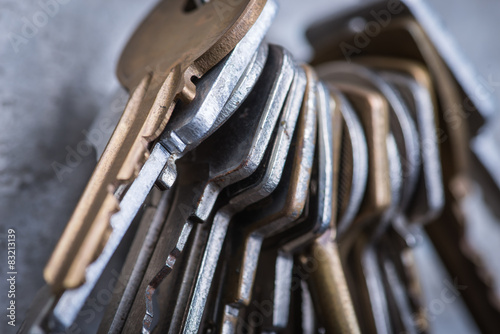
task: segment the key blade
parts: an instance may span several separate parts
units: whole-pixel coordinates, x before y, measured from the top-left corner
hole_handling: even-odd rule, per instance
[[[98,259],[88,266],[85,275],[85,283],[77,289],[67,291],[63,293],[54,310],[54,315],[57,320],[68,328],[73,323],[84,304],[105,268],[114,252],[118,246],[135,216],[146,198],[170,156],[162,145],[156,144],[149,158],[121,202],[121,210],[110,218],[113,229],[103,250]]]

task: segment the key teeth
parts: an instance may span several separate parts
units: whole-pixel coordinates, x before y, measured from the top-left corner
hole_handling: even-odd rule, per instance
[[[167,190],[171,188],[173,185],[177,177],[177,171],[174,157],[172,156],[171,156],[168,161],[166,166],[160,175],[157,181],[157,185],[163,190]]]

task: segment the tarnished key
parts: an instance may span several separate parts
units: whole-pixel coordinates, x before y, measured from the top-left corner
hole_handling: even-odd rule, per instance
[[[318,220],[306,234],[308,238],[313,240],[310,250],[303,255],[302,262],[309,257],[317,262],[318,269],[311,272],[309,280],[315,303],[316,312],[327,332],[360,333],[359,319],[355,313],[354,306],[342,265],[337,239],[337,203],[343,203],[339,196],[348,195],[350,200],[357,201],[352,192],[347,194],[340,193],[338,188],[341,164],[342,131],[351,132],[351,137],[363,141],[359,143],[351,140],[352,157],[356,155],[356,143],[362,147],[360,154],[367,154],[363,133],[347,99],[337,90],[330,88],[335,103],[330,103],[330,113],[320,113],[320,142],[325,148],[323,160],[320,152],[319,164],[332,164],[332,170],[326,168],[326,172],[332,173],[331,192],[331,198],[325,197],[319,200]],[[300,241],[305,244],[306,238],[300,238],[282,247],[290,252],[290,247],[296,248],[302,246],[295,241]],[[345,115],[346,123],[355,125],[359,128],[342,130],[341,115]],[[359,160],[353,159],[352,169],[360,167],[354,164],[366,160],[368,156],[362,156]],[[353,181],[350,190],[355,190],[354,182],[365,183],[360,180]],[[322,193],[321,181],[318,192]]]
[[[235,213],[239,212],[249,205],[256,202],[270,194],[276,187],[280,179],[285,161],[286,155],[277,154],[283,150],[282,145],[286,145],[286,141],[279,140],[287,130],[286,123],[286,119],[280,120],[278,124],[277,134],[275,143],[271,143],[267,150],[271,150],[271,155],[269,161],[264,161],[259,166],[260,171],[257,171],[257,180],[251,180],[248,184],[243,186],[234,197],[230,199],[229,203],[218,210],[215,215],[209,237],[193,292],[187,316],[185,322],[184,333],[193,333],[198,331],[205,306],[206,301],[222,246],[227,230],[228,225]],[[290,55],[284,50],[278,47],[272,47],[276,52],[275,56],[281,59],[278,73],[280,77],[292,79],[295,73],[294,65]],[[280,110],[282,106],[277,106]],[[285,112],[284,115],[290,114]],[[285,102],[285,109],[287,105]]]
[[[208,172],[199,179],[196,183],[192,185],[192,189],[185,189],[190,195],[188,199],[196,198],[210,185],[209,181],[214,174],[226,172],[224,168],[221,169],[219,162],[223,159],[218,153],[227,151],[231,154],[232,150],[238,152],[240,148],[231,144],[232,142],[226,139],[231,136],[235,141],[239,142],[241,138],[235,137],[232,132],[235,126],[234,118],[230,118],[223,126],[197,148],[194,150],[193,155],[200,156],[196,152],[205,152],[210,149],[210,142],[215,141],[220,149],[208,159],[199,158],[198,162],[209,166]],[[154,284],[150,286],[149,294],[150,298],[157,286],[170,271],[175,263],[176,258],[182,250],[193,226],[194,222],[188,218],[189,212],[183,212],[191,210],[191,206],[195,206],[188,202],[190,204],[181,203],[187,208],[181,207],[185,211],[179,212],[182,216],[174,217],[173,215],[166,224],[179,224],[179,220],[186,222],[179,238],[180,242],[171,251],[169,258],[165,266],[169,266],[159,271],[154,280]],[[240,96],[239,100],[244,96],[248,95],[248,90],[253,87],[263,69],[267,56],[267,45],[261,45],[245,74],[245,83],[240,89],[239,87],[232,93],[232,97],[225,107],[227,113],[232,114],[235,112],[229,108],[238,108],[238,103],[230,103],[234,96]],[[110,330],[116,331],[120,331],[126,315],[137,292],[138,286],[142,280],[147,265],[149,261],[146,260],[141,263],[137,263],[134,276],[137,276],[140,280],[134,280],[134,284],[127,287],[127,291],[124,291],[123,301],[115,317],[115,323]],[[243,135],[247,135],[258,126],[259,117],[256,112],[251,119],[255,124],[245,124],[239,127],[240,131]],[[244,104],[254,103],[255,98],[250,94]],[[273,128],[277,115],[274,118],[269,116],[270,127]],[[203,80],[216,79],[209,74]],[[166,242],[158,247],[169,247],[170,243]],[[154,249],[154,245],[148,247],[150,255]],[[235,115],[236,119],[242,116]],[[233,107],[227,107],[229,103]],[[198,85],[203,87],[206,85]],[[203,96],[200,92],[199,96]],[[240,122],[244,122],[244,118]]]
[[[240,310],[250,303],[259,257],[264,239],[286,229],[295,224],[301,215],[306,202],[312,169],[316,136],[316,109],[315,80],[312,73],[312,69],[306,68],[307,77],[302,69],[298,69],[294,79],[293,88],[289,93],[285,110],[291,114],[301,113],[297,123],[297,130],[294,123],[287,127],[287,131],[279,140],[283,142],[280,155],[287,156],[284,170],[278,185],[272,194],[270,199],[266,198],[262,202],[256,203],[232,219],[237,226],[232,234],[227,236],[234,246],[228,273],[228,285],[225,289],[223,324],[231,322],[232,326],[224,326],[224,333],[235,333],[237,329]],[[292,142],[295,148],[288,148]]]

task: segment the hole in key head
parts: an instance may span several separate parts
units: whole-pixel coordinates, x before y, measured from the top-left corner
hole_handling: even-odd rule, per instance
[[[191,12],[204,5],[210,1],[211,0],[187,0],[186,3],[186,5],[184,7],[184,12],[187,13]]]
[[[194,74],[190,79],[192,83],[196,85],[199,81],[201,79],[196,76]]]

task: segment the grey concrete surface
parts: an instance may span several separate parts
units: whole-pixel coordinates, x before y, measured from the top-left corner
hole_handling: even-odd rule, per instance
[[[95,164],[94,152],[88,151],[85,134],[99,111],[123,107],[123,101],[114,97],[118,87],[114,72],[119,55],[128,37],[155,1],[110,0],[106,1],[50,0],[0,0],[0,310],[7,308],[6,257],[7,228],[16,229],[17,264],[16,301],[17,308],[16,329],[8,326],[4,311],[0,312],[0,333],[13,333],[19,326],[34,294],[43,283],[42,270],[76,203]],[[497,37],[499,26],[500,3],[493,0],[470,1],[462,0],[441,0],[432,2],[468,58],[472,60],[482,76],[500,81],[500,41]],[[307,60],[311,51],[305,42],[303,32],[305,27],[316,20],[357,3],[352,0],[316,0],[312,1],[289,0],[281,2],[280,13],[268,37],[269,41],[283,45],[300,59]],[[500,248],[498,226],[486,208],[480,206],[480,197],[471,197],[469,208],[485,213],[472,225],[471,239],[491,261]],[[459,300],[435,316],[432,325],[437,333],[469,333],[475,331]],[[427,297],[430,302],[438,296],[443,287],[444,274],[438,263],[428,262],[434,252],[425,242],[417,251],[417,255],[424,264]],[[62,174],[53,168],[61,167],[54,162],[71,167]],[[500,273],[497,260],[491,267]],[[500,98],[500,90],[493,93]]]

